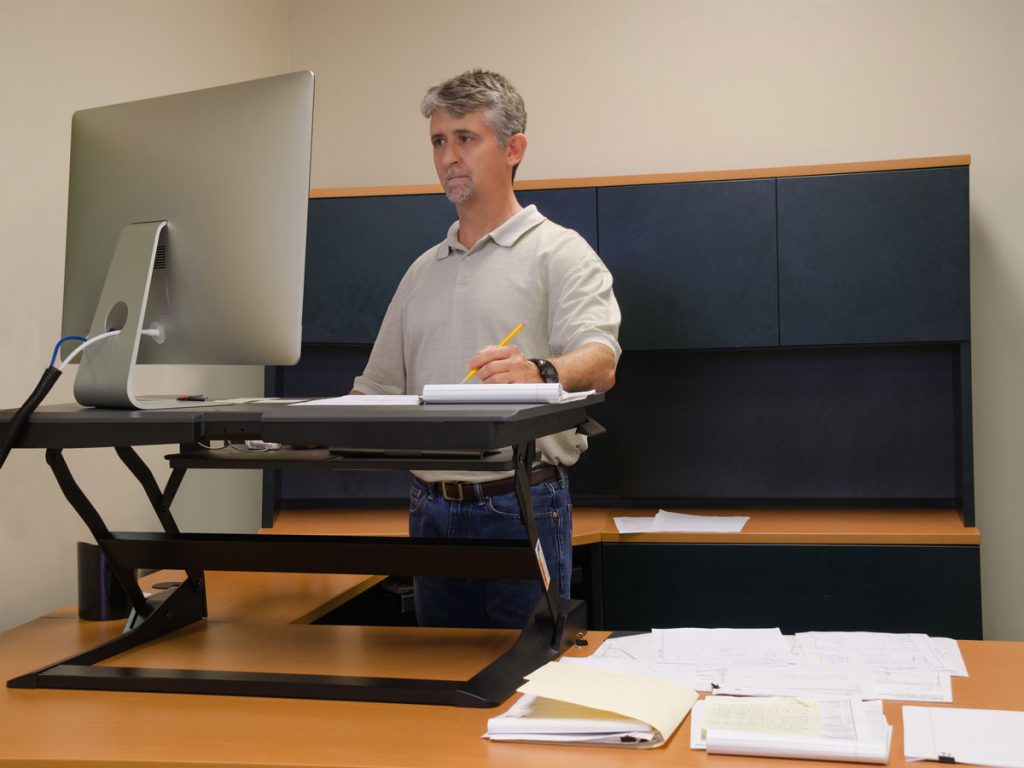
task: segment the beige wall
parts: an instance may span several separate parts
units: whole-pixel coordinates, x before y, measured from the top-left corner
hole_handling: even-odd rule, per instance
[[[35,383],[59,329],[69,121],[73,109],[305,68],[318,72],[313,186],[348,186],[433,182],[425,126],[415,109],[425,87],[469,66],[485,66],[507,73],[528,99],[530,146],[522,179],[770,166],[971,153],[976,498],[983,537],[983,590],[987,637],[1024,639],[1024,612],[1019,593],[1024,584],[1024,515],[1018,510],[1024,487],[1024,222],[1017,183],[1024,175],[1024,99],[1021,84],[1024,2],[988,0],[719,0],[561,0],[405,0],[234,2],[67,2],[0,0],[0,285],[5,289],[0,312],[0,407],[17,405]],[[15,452],[0,475],[0,629],[73,599],[73,542],[87,535],[52,484],[40,454]],[[199,507],[185,519],[189,527],[212,526],[199,500],[228,526],[253,527],[259,502],[259,479],[212,472],[188,477],[177,508]],[[75,451],[69,459],[116,529],[150,520],[145,501],[134,483],[96,451]],[[169,377],[183,390],[256,390],[261,378],[254,369],[195,370],[146,371],[150,385]],[[70,381],[61,381],[50,402],[70,400]]]
[[[971,153],[975,437],[978,515],[983,537],[983,586],[986,636],[1024,640],[1024,512],[1024,256],[1024,226],[1019,185],[1024,175],[1024,91],[1021,87],[1024,2],[982,0],[720,0],[436,1],[325,2],[290,0],[289,33],[292,67],[313,69],[318,74],[313,186],[352,186],[433,182],[425,123],[416,112],[424,88],[468,67],[483,66],[505,72],[526,96],[530,146],[520,179],[769,166]]]
[[[287,72],[287,9],[283,0],[180,0],[170,3],[151,0],[90,1],[0,0],[0,290],[0,407],[14,407],[24,400],[45,368],[60,325],[71,113],[78,109]],[[0,629],[10,627],[75,600],[75,541],[91,538],[58,491],[40,451],[14,451],[0,474]],[[181,527],[192,530],[226,529],[253,531],[258,526],[261,484],[257,473],[208,472],[187,476],[176,506]],[[140,488],[109,450],[68,451],[68,462],[112,529],[155,528],[155,519]],[[262,368],[193,369],[144,366],[138,376],[139,390],[262,393]],[[161,482],[168,476],[160,460],[167,447],[143,450]],[[60,381],[47,402],[72,401],[70,373]]]

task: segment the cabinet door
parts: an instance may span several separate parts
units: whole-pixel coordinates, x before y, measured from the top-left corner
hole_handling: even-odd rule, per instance
[[[778,345],[777,267],[775,229],[775,180],[754,180],[603,188],[598,189],[599,252],[615,278],[615,292],[624,314],[620,338],[625,349],[737,348]]]
[[[607,543],[603,545],[602,564],[604,623],[605,628],[646,630],[655,627],[780,627],[786,634],[804,631],[847,631],[912,632],[964,639],[982,639],[979,547],[920,545],[787,545]]]
[[[394,291],[409,265],[424,251],[444,238],[456,215],[455,209],[442,194],[424,195],[326,198],[310,200],[303,319],[303,338],[304,342],[337,343],[372,343]],[[518,196],[522,205],[536,204],[541,213],[559,224],[576,230],[596,248],[597,236],[595,191],[591,188],[519,192]]]
[[[968,168],[945,168],[778,179],[779,270],[781,342],[786,345],[943,341],[966,341],[970,337],[969,294]]]
[[[829,505],[948,505],[956,499],[958,433],[954,415],[956,350],[948,345],[902,345],[837,348],[661,352],[636,352],[622,356],[615,388],[590,413],[608,432],[594,439],[571,473],[576,503],[649,507],[675,503],[698,505],[707,503]]]
[[[373,343],[394,291],[409,265],[424,251],[443,240],[450,225],[456,218],[454,208],[443,194],[315,199],[310,200],[303,316],[303,342]]]

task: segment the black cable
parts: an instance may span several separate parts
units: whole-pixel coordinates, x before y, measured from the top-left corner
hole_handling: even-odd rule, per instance
[[[4,464],[8,455],[18,440],[29,418],[45,398],[61,375],[62,371],[51,365],[44,372],[35,389],[26,401],[16,412],[8,424],[7,431],[0,446],[0,469]]]

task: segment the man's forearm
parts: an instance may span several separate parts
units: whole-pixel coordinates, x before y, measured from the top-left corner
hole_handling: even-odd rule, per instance
[[[562,387],[568,391],[583,391],[591,389],[606,391],[615,384],[616,354],[607,346],[599,342],[589,342],[561,356],[548,358],[557,370]],[[503,347],[497,346],[486,347],[471,358],[467,365],[467,370],[477,369],[476,378],[481,382],[490,384],[513,383],[538,383],[543,380],[537,365],[527,358],[517,346],[511,344]]]
[[[565,391],[579,391],[593,389],[603,392],[614,387],[616,362],[615,355],[609,347],[599,342],[589,342],[561,356],[550,359],[559,373],[559,379]]]

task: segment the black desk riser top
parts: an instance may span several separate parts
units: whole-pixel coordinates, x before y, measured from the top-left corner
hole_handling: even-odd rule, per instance
[[[603,395],[595,395],[583,400],[565,404],[509,405],[333,406],[258,404],[192,408],[150,412],[91,408],[67,404],[40,407],[33,415],[17,446],[21,448],[78,448],[126,445],[186,444],[220,439],[240,440],[253,439],[297,445],[342,445],[365,448],[458,449],[494,450],[580,425],[585,420],[584,409],[603,401]],[[5,431],[14,410],[0,410],[0,437]]]

